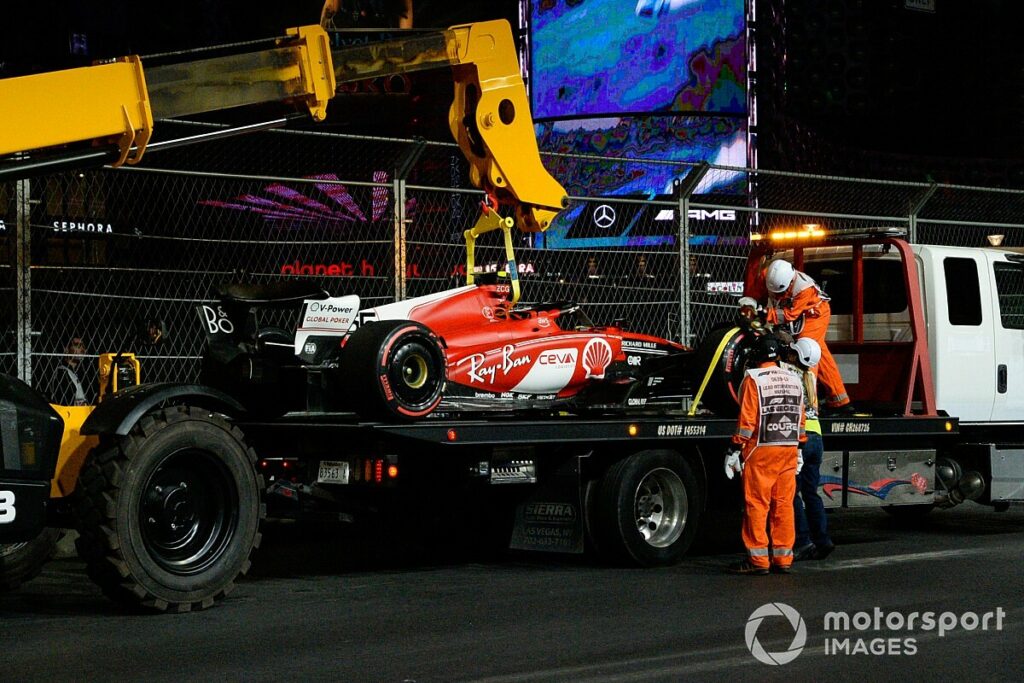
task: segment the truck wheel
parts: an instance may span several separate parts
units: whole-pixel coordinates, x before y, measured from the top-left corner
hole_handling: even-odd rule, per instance
[[[703,492],[691,467],[679,454],[668,451],[643,451],[617,462],[606,472],[597,487],[593,502],[593,531],[597,548],[610,560],[645,566],[657,566],[673,564],[683,556],[694,540],[703,504]]]
[[[367,323],[352,333],[343,350],[336,376],[338,390],[351,397],[354,410],[364,417],[371,419],[394,419],[410,420],[427,416],[440,403],[445,384],[445,356],[437,336],[422,324],[407,320],[390,320]]]
[[[263,481],[255,468],[256,453],[245,445],[242,432],[219,417],[197,408],[173,406],[144,418],[126,438],[101,445],[90,454],[80,474],[74,505],[79,528],[78,555],[86,561],[88,574],[111,599],[128,606],[181,612],[209,607],[231,591],[237,578],[249,570],[251,553],[260,544],[260,526],[266,510],[262,502]]]
[[[15,589],[21,584],[37,576],[52,556],[57,543],[62,534],[60,530],[46,527],[35,539],[27,542],[8,544],[0,544],[0,593]]]

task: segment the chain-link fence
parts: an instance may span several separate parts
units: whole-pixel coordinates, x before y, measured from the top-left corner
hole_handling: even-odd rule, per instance
[[[464,232],[479,217],[481,194],[468,186],[466,165],[456,145],[320,133],[273,131],[148,154],[141,167],[66,173],[0,186],[0,240],[4,255],[0,270],[0,322],[5,332],[0,350],[0,370],[25,377],[55,399],[70,340],[80,339],[86,348],[86,390],[95,392],[94,357],[103,351],[133,351],[141,358],[145,381],[194,381],[204,337],[197,305],[215,301],[218,286],[232,282],[312,281],[334,295],[359,294],[365,307],[439,291],[465,283]],[[1002,235],[1003,246],[1024,245],[1024,192],[973,187],[818,176],[639,159],[545,154],[545,164],[570,192],[571,204],[548,234],[516,236],[524,302],[577,300],[598,325],[620,321],[631,329],[692,344],[733,311],[752,230],[817,223],[828,229],[892,225],[906,228],[913,241],[981,247],[990,235]],[[662,191],[641,196],[594,197],[588,188],[612,186],[623,178],[666,177],[672,178]],[[489,235],[477,247],[477,263],[496,264],[505,257],[497,235]],[[162,132],[183,135],[195,132],[194,124],[163,124]],[[286,328],[294,326],[297,311],[268,322]]]

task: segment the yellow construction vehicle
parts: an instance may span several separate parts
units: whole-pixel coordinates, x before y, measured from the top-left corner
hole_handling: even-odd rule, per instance
[[[260,540],[263,483],[252,452],[238,431],[221,417],[239,408],[233,398],[204,385],[139,384],[138,362],[128,355],[101,356],[101,402],[96,407],[51,406],[24,384],[7,377],[0,387],[3,459],[0,463],[0,589],[10,587],[37,572],[57,537],[50,531],[38,536],[48,513],[52,522],[55,510],[73,519],[81,535],[77,549],[104,592],[119,602],[176,612],[207,607],[226,594],[249,566],[249,556]],[[161,120],[262,103],[289,102],[321,121],[339,83],[451,66],[455,93],[449,116],[450,130],[470,164],[470,180],[496,202],[514,207],[516,225],[525,232],[543,232],[566,203],[565,190],[541,165],[526,93],[509,25],[501,20],[456,26],[438,32],[418,32],[403,39],[331,50],[327,33],[318,25],[291,29],[268,48],[195,59],[148,68],[136,55],[86,67],[0,80],[0,181],[63,169],[141,163]]]

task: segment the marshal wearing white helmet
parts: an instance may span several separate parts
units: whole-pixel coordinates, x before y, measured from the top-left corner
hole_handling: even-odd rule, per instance
[[[811,369],[819,363],[821,356],[821,348],[819,344],[812,339],[804,337],[796,340],[790,347],[796,352],[800,365],[807,369]]]
[[[849,404],[850,400],[835,361],[824,342],[831,315],[829,298],[810,276],[794,268],[791,263],[783,259],[776,259],[769,264],[765,273],[765,286],[769,293],[765,320],[772,325],[788,327],[796,338],[815,340],[820,347],[820,360],[813,371],[827,391],[825,404],[831,408],[840,408]]]
[[[792,283],[797,271],[794,268],[789,262],[782,259],[779,259],[772,262],[769,266],[766,275],[766,287],[771,294],[776,295],[783,293]]]

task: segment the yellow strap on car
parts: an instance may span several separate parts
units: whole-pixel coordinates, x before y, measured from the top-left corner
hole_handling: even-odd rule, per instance
[[[718,362],[727,344],[733,336],[740,328],[736,327],[731,329],[728,333],[724,335],[717,348],[706,372],[700,387],[688,412],[690,416],[695,415],[703,394]]]
[[[489,203],[483,202],[481,215],[474,226],[464,232],[466,243],[467,264],[466,278],[467,284],[474,284],[475,276],[475,242],[477,237],[488,232],[499,229],[503,231],[506,260],[507,276],[510,281],[512,293],[510,305],[514,306],[519,300],[521,293],[518,271],[511,234],[511,230],[515,225],[512,217],[501,217]]]

